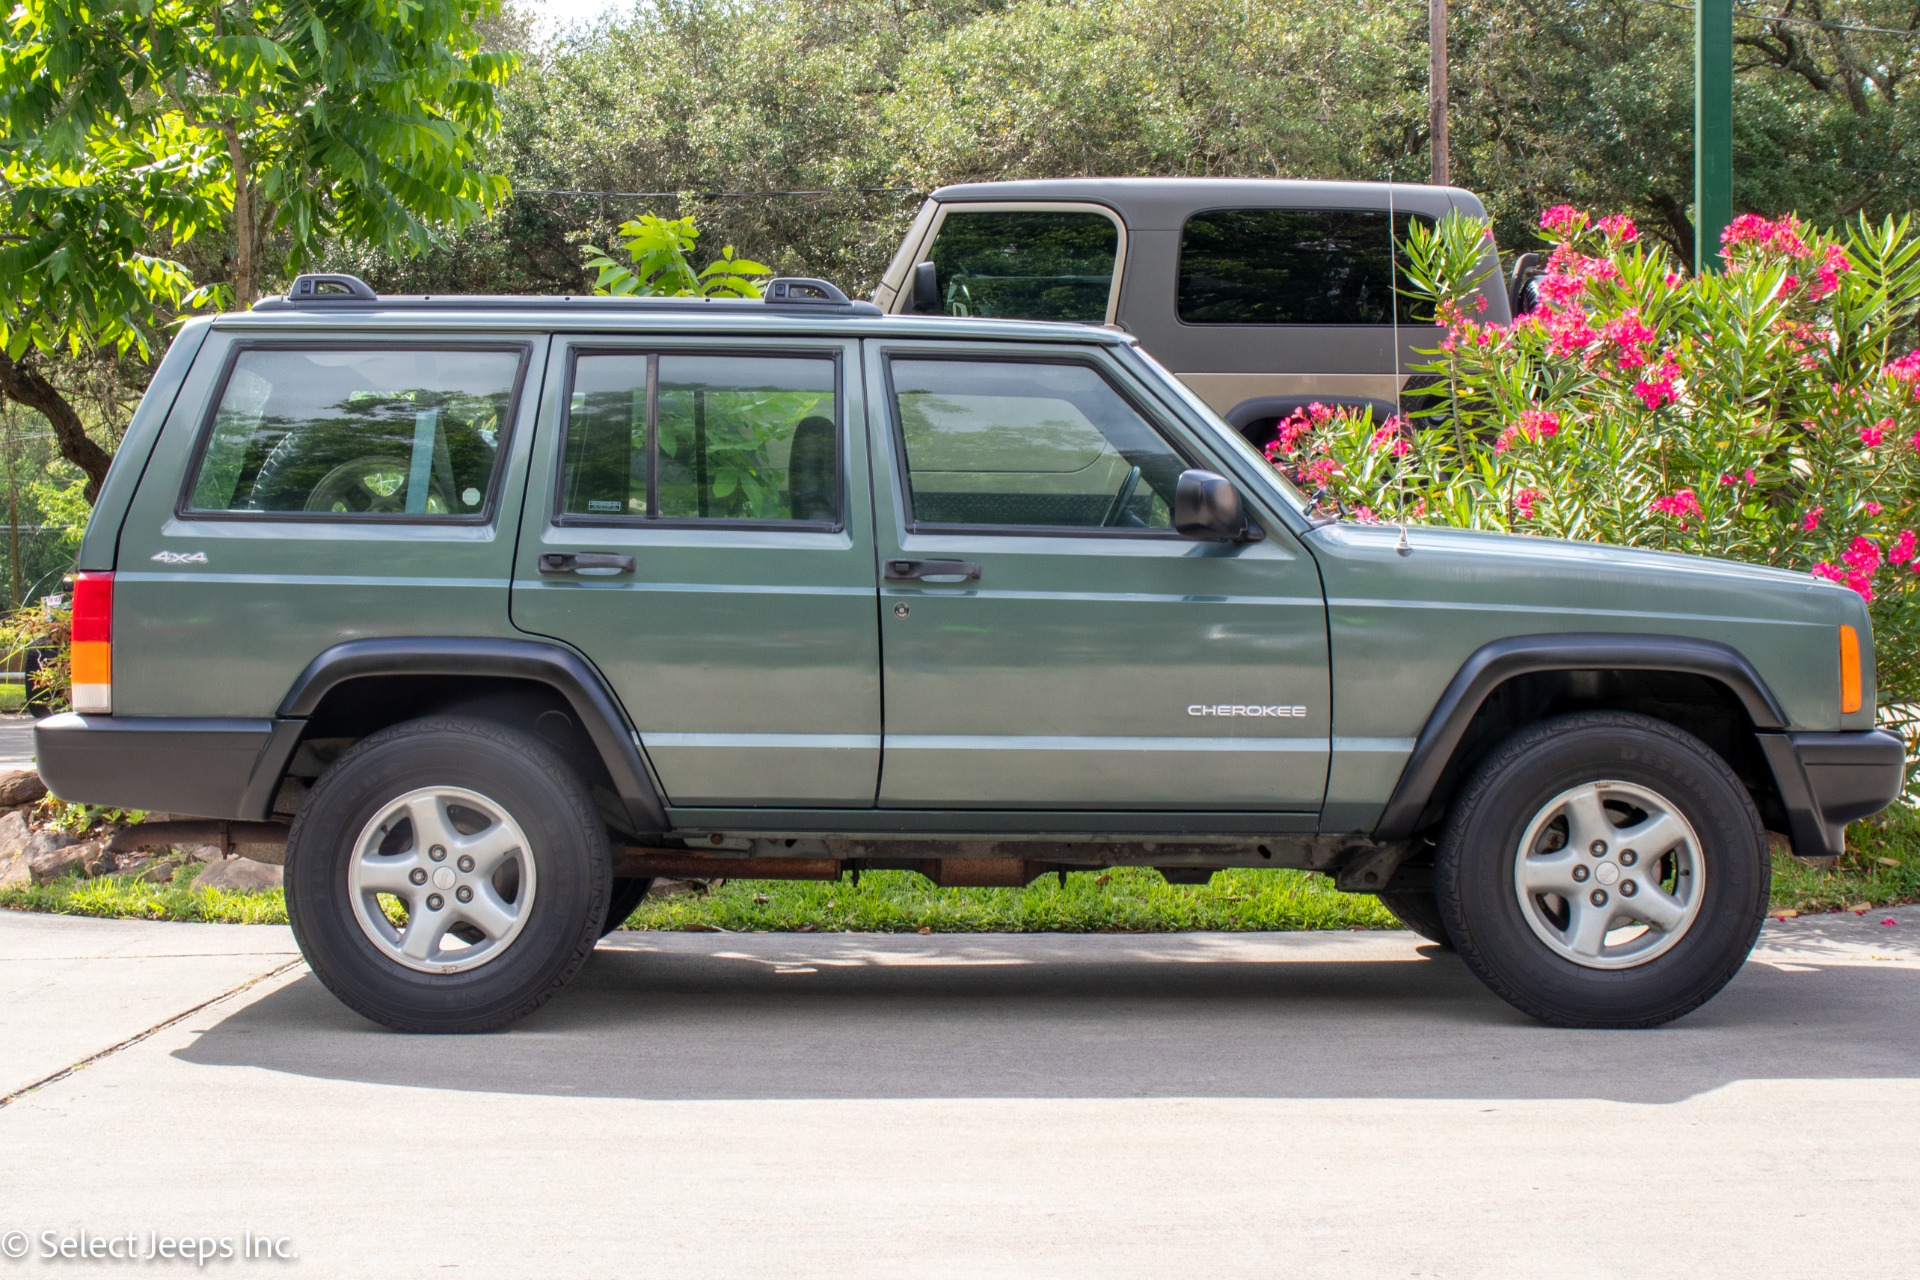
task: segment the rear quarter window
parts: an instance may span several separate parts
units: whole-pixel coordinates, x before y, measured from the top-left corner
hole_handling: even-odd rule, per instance
[[[1178,293],[1178,318],[1189,325],[1385,325],[1393,323],[1396,303],[1401,323],[1416,323],[1407,298],[1395,295],[1395,242],[1406,235],[1416,215],[1396,214],[1390,235],[1388,213],[1380,210],[1215,209],[1194,215],[1186,222],[1181,239]]]
[[[242,347],[227,370],[188,490],[184,509],[198,513],[287,517],[440,520],[483,520],[489,514],[500,454],[526,363],[522,346],[464,347],[387,346],[381,349],[316,345]]]
[[[1014,318],[1099,323],[1106,319],[1119,248],[1119,228],[1108,215],[1090,210],[953,211],[947,212],[928,257],[938,270],[943,308],[947,314],[991,318]]]

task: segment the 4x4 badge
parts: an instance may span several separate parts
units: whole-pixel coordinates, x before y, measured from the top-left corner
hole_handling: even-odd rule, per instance
[[[151,557],[152,561],[170,565],[187,564],[204,564],[209,561],[204,551],[185,553],[163,550],[156,553]]]

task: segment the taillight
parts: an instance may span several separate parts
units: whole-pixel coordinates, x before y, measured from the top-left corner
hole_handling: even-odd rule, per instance
[[[1840,625],[1839,630],[1840,707],[1843,714],[1851,714],[1860,711],[1863,703],[1861,647],[1857,631],[1852,626]]]
[[[75,575],[72,602],[71,627],[71,706],[76,713],[111,714],[113,573],[83,573]]]

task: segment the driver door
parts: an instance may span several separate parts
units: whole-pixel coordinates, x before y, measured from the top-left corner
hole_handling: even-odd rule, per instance
[[[904,344],[868,343],[868,384],[875,388],[876,518],[880,558],[884,724],[880,805],[895,808],[1314,812],[1322,805],[1329,757],[1330,706],[1324,605],[1316,567],[1278,523],[1256,510],[1267,536],[1242,545],[1192,541],[1171,531],[1172,488],[1183,469],[1215,466],[1201,441],[1155,412],[1131,376],[1096,348],[1035,358],[1033,348],[927,352]]]

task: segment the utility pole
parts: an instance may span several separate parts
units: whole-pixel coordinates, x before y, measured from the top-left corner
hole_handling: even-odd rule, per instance
[[[1701,273],[1720,268],[1720,235],[1732,218],[1732,34],[1733,0],[1696,0],[1695,271]]]
[[[1448,89],[1447,0],[1429,0],[1430,83],[1430,181],[1436,185],[1448,185],[1450,181],[1448,130]]]

